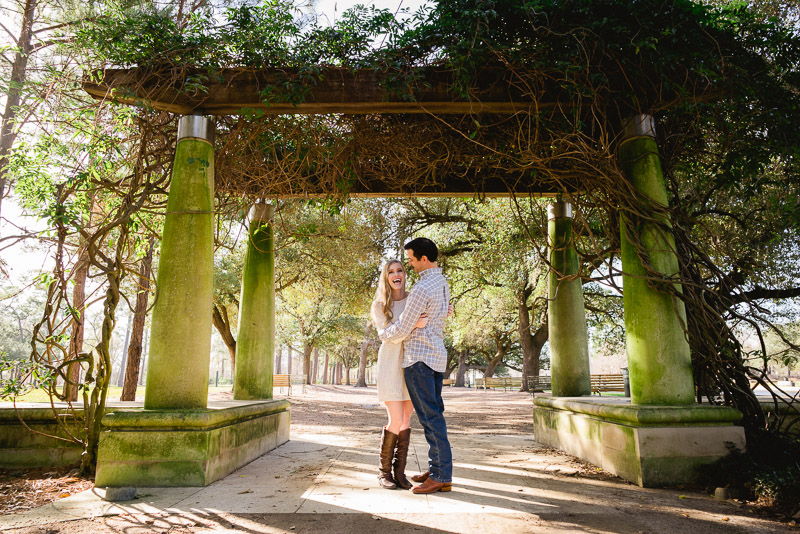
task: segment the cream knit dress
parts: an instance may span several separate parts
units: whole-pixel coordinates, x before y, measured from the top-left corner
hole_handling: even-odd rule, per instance
[[[403,370],[401,366],[403,358],[403,343],[395,343],[384,340],[379,348],[377,370],[377,386],[379,402],[388,401],[404,401],[410,399],[405,383]],[[378,329],[385,328],[387,321],[379,302],[374,301],[371,308],[371,315],[374,323]],[[405,307],[406,299],[392,302],[393,319],[390,324],[396,321]]]

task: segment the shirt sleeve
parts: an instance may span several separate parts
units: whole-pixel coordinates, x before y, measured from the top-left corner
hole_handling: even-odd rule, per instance
[[[378,329],[378,336],[381,340],[395,342],[399,342],[406,338],[413,330],[415,325],[425,309],[428,300],[423,291],[412,291],[409,296],[404,310],[400,315],[396,322],[389,325],[384,329]]]

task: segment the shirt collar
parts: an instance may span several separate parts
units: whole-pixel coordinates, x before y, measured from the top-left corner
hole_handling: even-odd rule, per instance
[[[424,277],[431,273],[436,273],[441,274],[442,270],[442,269],[438,267],[436,268],[430,268],[423,271],[419,274],[420,278]]]

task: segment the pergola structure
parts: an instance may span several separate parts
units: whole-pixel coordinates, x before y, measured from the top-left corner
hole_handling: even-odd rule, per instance
[[[102,419],[107,430],[101,440],[96,481],[97,486],[144,485],[196,485],[209,483],[289,439],[289,403],[271,400],[275,318],[275,296],[272,206],[259,200],[250,212],[250,237],[244,268],[233,403],[208,407],[207,398],[210,349],[213,269],[214,125],[207,115],[230,115],[252,108],[268,114],[360,113],[426,113],[430,114],[527,113],[562,106],[557,88],[534,95],[517,87],[505,71],[488,69],[476,75],[476,89],[467,99],[451,94],[448,73],[429,69],[419,74],[425,81],[410,100],[385,91],[381,76],[372,71],[326,70],[321,82],[310,88],[302,104],[262,103],[262,89],[287,75],[286,70],[223,71],[203,94],[182,89],[181,80],[153,77],[143,80],[139,70],[107,70],[100,79],[87,79],[83,86],[92,96],[181,114],[158,271],[158,299],[154,308],[144,409],[117,410]],[[697,466],[727,455],[730,444],[744,448],[744,429],[733,425],[742,415],[732,408],[695,404],[689,344],[684,333],[685,314],[682,302],[648,285],[645,270],[623,223],[621,235],[626,338],[631,387],[631,399],[591,398],[587,325],[577,257],[572,240],[572,205],[556,199],[549,210],[550,281],[549,336],[552,366],[552,396],[536,397],[533,415],[537,441],[565,450],[645,487],[690,481]],[[652,115],[630,116],[621,121],[617,151],[620,166],[635,189],[658,205],[668,205]],[[508,195],[512,193],[552,196],[557,192],[534,182],[485,182],[483,192],[453,183],[445,190],[413,191],[381,189],[379,182],[350,193],[355,196],[462,195]],[[635,241],[646,248],[653,266],[670,277],[679,271],[673,239],[650,224],[643,224]]]

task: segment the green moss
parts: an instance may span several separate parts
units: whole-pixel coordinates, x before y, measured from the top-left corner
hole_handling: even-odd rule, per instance
[[[274,247],[273,230],[271,224],[255,219],[250,226],[250,239],[245,257],[240,300],[234,391],[234,398],[246,400],[271,399],[273,386],[273,361],[275,330],[275,300]]]
[[[143,410],[126,410],[107,415],[103,422],[113,422],[101,436],[96,485],[107,486],[139,485],[168,486],[195,486],[209,484],[284,442],[288,439],[288,401],[266,401],[262,402],[228,402],[227,408],[192,411],[163,412]]]
[[[694,389],[689,345],[684,333],[685,311],[683,303],[666,292],[650,287],[644,277],[648,276],[639,256],[639,251],[627,234],[627,221],[623,218],[621,226],[621,252],[623,268],[623,301],[632,403],[639,404],[681,405],[694,403]],[[667,206],[667,195],[655,139],[648,137],[639,137],[624,142],[619,149],[620,164],[635,188],[658,206]],[[679,271],[673,236],[647,221],[643,221],[634,229],[654,268],[668,278],[676,278]],[[662,221],[665,228],[669,227],[668,221]]]
[[[176,151],[162,239],[157,279],[158,295],[153,311],[151,334],[150,357],[145,395],[145,406],[151,409],[174,408],[204,408],[207,402],[212,316],[211,304],[213,293],[213,197],[214,183],[213,164],[214,158],[213,147],[207,142],[196,139],[184,139],[179,142]]]
[[[551,299],[548,311],[548,321],[552,376],[552,391],[554,396],[578,396],[591,394],[591,386],[587,328],[581,279],[558,281],[559,276],[576,275],[579,271],[578,260],[571,237],[572,218],[554,218],[549,221],[549,233],[551,245],[550,259],[552,267],[549,277],[549,295]]]

